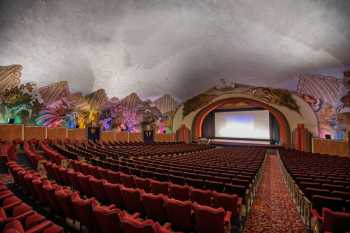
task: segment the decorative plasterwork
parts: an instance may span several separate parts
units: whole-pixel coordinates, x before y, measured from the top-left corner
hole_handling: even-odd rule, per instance
[[[14,65],[4,66],[0,66],[0,92],[5,91],[3,90],[10,89],[16,87],[20,85],[21,77],[21,72],[23,68],[21,65],[16,64]]]

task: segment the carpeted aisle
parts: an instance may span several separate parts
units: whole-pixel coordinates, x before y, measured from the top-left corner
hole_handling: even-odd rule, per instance
[[[256,198],[246,224],[244,232],[249,233],[303,233],[307,231],[302,221],[290,196],[289,195],[287,187],[283,180],[283,175],[277,156],[271,154],[267,159],[263,173],[262,181],[258,190]]]

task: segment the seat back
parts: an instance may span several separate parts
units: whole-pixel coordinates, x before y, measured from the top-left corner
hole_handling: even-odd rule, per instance
[[[72,204],[71,201],[71,193],[67,190],[63,189],[59,189],[55,191],[55,197],[58,203],[62,210],[65,217],[75,220],[75,217]]]
[[[170,199],[166,198],[165,201],[165,206],[168,220],[172,225],[174,229],[187,232],[188,231],[192,231],[193,229],[192,205],[192,201],[181,201],[173,199]]]
[[[121,212],[119,209],[114,208],[110,208],[106,206],[102,206],[96,205],[98,206],[93,207],[93,212],[95,216],[99,230],[99,232],[104,233],[122,233],[120,218]]]
[[[196,203],[193,203],[193,207],[195,216],[196,228],[197,232],[204,233],[225,233],[225,221],[224,223],[225,213],[223,208],[221,208],[215,209],[210,207],[204,206],[202,206]]]
[[[161,223],[164,223],[166,220],[166,215],[164,207],[164,196],[161,194],[156,195],[149,193],[142,193],[142,201],[145,212],[148,218],[155,220],[156,220]]]
[[[134,180],[136,188],[142,189],[146,192],[151,192],[150,185],[150,181],[149,179],[145,179],[140,177],[136,177],[135,175]]]
[[[158,233],[155,228],[154,226],[154,222],[151,220],[147,220],[142,222],[135,218],[129,217],[124,217],[121,222],[122,224],[122,228],[124,233]]]
[[[190,192],[190,197],[192,202],[196,202],[201,205],[211,206],[212,200],[212,194],[210,190],[203,190],[192,188]]]
[[[56,187],[50,183],[48,183],[43,185],[43,188],[46,199],[49,203],[50,208],[54,211],[58,213],[61,213],[61,207],[59,205],[55,195],[55,191]]]
[[[123,187],[122,186],[121,191],[123,202],[127,210],[131,213],[135,213],[137,212],[142,214],[144,212],[141,200],[141,191],[138,189],[136,189]]]
[[[331,211],[330,209],[324,207],[323,211],[324,223],[323,228],[324,226],[324,231],[327,231],[337,233],[342,233],[349,232],[350,230],[350,213],[338,212]]]
[[[169,183],[167,182],[160,182],[152,179],[150,180],[151,188],[151,192],[155,194],[161,194],[168,195],[169,191]]]
[[[72,195],[72,204],[75,215],[78,220],[81,224],[86,226],[90,231],[95,232],[96,228],[95,219],[93,211],[93,205],[97,203],[96,202],[94,198],[87,199],[83,199],[78,195],[80,194],[76,193]]]
[[[107,173],[107,177],[106,177],[109,182],[112,183],[118,183],[118,185],[121,181],[120,180],[120,172],[116,172],[111,170],[108,170]]]
[[[125,207],[124,206],[123,200],[121,192],[122,185],[118,184],[114,184],[107,182],[106,181],[103,185],[103,187],[107,195],[109,202],[112,203],[121,208]]]
[[[342,211],[344,204],[344,200],[340,198],[329,197],[329,196],[314,195],[312,198],[312,204],[313,208],[317,210],[317,211],[321,216],[322,212],[322,208],[328,208],[332,210],[333,211]]]
[[[133,176],[122,173],[120,175],[120,180],[122,184],[126,187],[131,188],[135,188],[135,185]]]
[[[107,201],[108,199],[107,195],[104,189],[103,184],[104,180],[98,179],[94,178],[96,177],[92,177],[89,179],[90,189],[92,193],[92,196],[96,197],[99,200],[103,202]]]
[[[173,198],[179,200],[185,201],[190,199],[190,187],[186,185],[182,185],[170,184],[169,187],[169,195]]]
[[[76,176],[78,177],[77,178],[79,182],[79,188],[80,186],[79,191],[80,191],[84,194],[90,197],[92,196],[92,192],[90,187],[90,183],[89,180],[91,176],[89,175],[80,174]]]
[[[214,191],[213,194],[213,205],[216,209],[217,208],[221,207],[225,209],[225,211],[231,211],[232,213],[236,213],[237,211],[238,196],[234,194],[230,194],[220,193]]]

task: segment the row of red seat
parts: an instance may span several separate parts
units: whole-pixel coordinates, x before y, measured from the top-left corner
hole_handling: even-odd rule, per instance
[[[54,147],[64,154],[65,154],[65,151],[73,151],[78,154],[87,158],[93,156],[97,156],[103,158],[107,156],[121,157],[158,155],[171,154],[175,154],[191,152],[196,151],[204,151],[213,147],[208,145],[191,144],[175,143],[161,144],[157,143],[153,144],[141,144],[107,145],[87,143],[65,143],[64,147],[53,144]]]
[[[42,204],[48,204],[52,210],[66,217],[79,221],[93,232],[111,233],[119,232],[130,233],[137,232],[141,233],[145,232],[160,233],[171,232],[170,227],[176,226],[180,228],[186,227],[190,227],[192,232],[194,228],[198,231],[204,233],[224,233],[226,228],[225,222],[229,223],[230,213],[226,212],[222,208],[216,209],[189,202],[183,202],[157,195],[142,193],[142,204],[145,210],[147,209],[146,213],[139,209],[134,210],[127,208],[134,215],[130,215],[120,210],[121,205],[106,206],[99,206],[94,199],[95,198],[82,200],[80,196],[77,192],[72,192],[69,188],[58,185],[46,179],[41,178],[37,173],[28,172],[16,164],[11,164],[10,169],[16,182],[22,187],[24,192],[33,196],[35,200],[39,200]],[[150,219],[143,221],[137,217],[148,215],[158,217],[160,211],[167,212],[164,215],[171,224],[166,224],[162,227]],[[135,206],[136,204],[131,195],[124,199],[125,205]],[[157,209],[158,200],[162,200],[161,207]],[[121,189],[127,191],[132,191],[132,189],[126,188]],[[96,230],[95,226],[99,227]],[[195,221],[192,220],[194,216]]]
[[[33,208],[25,203],[7,188],[5,184],[0,184],[0,223],[0,227],[3,233],[62,233],[64,232],[63,228],[53,223],[32,209]],[[14,164],[10,162],[12,167]]]
[[[285,168],[306,198],[310,200],[312,205],[312,224],[321,225],[321,231],[330,232],[341,232],[350,231],[350,159],[334,156],[315,154],[293,150],[280,150],[281,159]]]
[[[238,224],[241,205],[241,199],[236,195],[231,195],[204,190],[195,189],[188,186],[178,185],[166,182],[160,182],[149,179],[145,179],[103,169],[77,161],[71,161],[75,170],[70,169],[66,169],[50,163],[44,163],[48,176],[56,180],[65,185],[71,186],[88,196],[92,196],[97,197],[100,201],[113,203],[125,207],[130,211],[144,212],[142,205],[142,194],[149,195],[156,195],[160,194],[177,200],[184,201],[190,200],[199,204],[209,206],[216,208],[222,207],[227,211],[233,213],[232,219]],[[90,167],[87,169],[84,167]],[[160,198],[158,198],[158,203]],[[156,220],[161,221],[161,219]]]

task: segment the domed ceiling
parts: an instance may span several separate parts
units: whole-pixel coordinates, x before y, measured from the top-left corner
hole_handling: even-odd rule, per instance
[[[0,0],[0,65],[23,64],[22,81],[36,81],[40,86],[67,79],[70,86],[74,91],[88,93],[104,87],[109,96],[123,97],[135,91],[142,97],[159,96],[166,93],[183,100],[209,87],[217,84],[222,79],[247,84],[280,87],[291,87],[295,74],[329,71],[339,72],[350,66],[350,1],[346,0],[221,0],[55,0]]]

